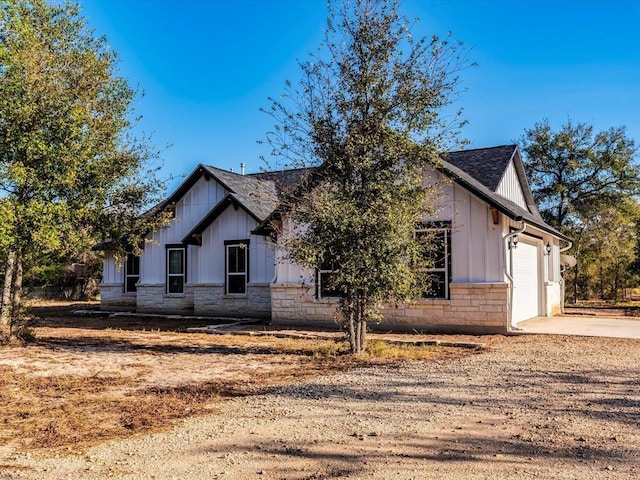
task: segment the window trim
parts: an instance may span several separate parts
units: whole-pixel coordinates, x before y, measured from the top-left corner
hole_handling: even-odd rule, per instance
[[[250,260],[249,256],[250,248],[249,250],[250,240],[248,239],[244,239],[240,240],[228,240],[224,241],[224,257],[225,261],[224,266],[225,281],[224,292],[225,296],[240,297],[245,297],[248,293],[248,285],[250,281]],[[229,272],[229,251],[230,247],[245,248],[245,272]],[[229,292],[229,284],[230,286],[229,277],[231,276],[244,277],[244,293],[235,293]]]
[[[423,293],[423,299],[428,300],[450,300],[450,289],[452,265],[452,251],[451,246],[452,234],[452,221],[432,221],[423,223],[416,228],[415,233],[425,232],[429,233],[434,232],[444,232],[445,262],[445,266],[428,268],[422,269],[426,273],[444,273],[444,296],[439,296]]]
[[[315,271],[315,280],[316,294],[315,296],[317,300],[337,300],[341,298],[340,292],[333,292],[337,294],[331,295],[322,295],[322,274],[332,274],[335,270],[335,262],[336,261],[332,260],[322,265],[317,269]]]
[[[170,295],[184,295],[187,281],[187,254],[186,247],[182,244],[168,244],[164,246],[166,250],[165,259],[165,294]],[[182,273],[178,274],[174,274],[170,273],[170,265],[169,260],[171,251],[182,251]],[[178,292],[169,292],[170,284],[170,277],[182,277],[182,291]]]
[[[319,300],[333,300],[341,298],[339,295],[332,295],[326,296],[322,295],[322,274],[329,274],[333,273],[334,269],[316,269],[316,298]]]
[[[125,259],[123,271],[123,293],[132,294],[137,294],[137,284],[139,280],[140,276],[140,256],[135,254],[131,252],[126,252]],[[129,258],[137,260],[137,274],[134,275],[129,273],[128,265],[129,263]],[[132,290],[129,290],[128,287],[129,282],[128,281],[129,278],[137,278],[137,279]]]

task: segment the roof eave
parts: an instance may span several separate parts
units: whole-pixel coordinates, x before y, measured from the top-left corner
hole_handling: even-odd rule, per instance
[[[232,205],[236,208],[241,208],[258,223],[260,224],[265,220],[259,218],[256,214],[246,207],[242,202],[238,200],[234,194],[229,193],[209,211],[205,217],[183,238],[182,243],[193,245],[201,245],[201,236],[208,227],[231,205]]]
[[[252,235],[256,235],[271,236],[276,231],[273,226],[273,222],[276,221],[281,220],[282,216],[280,210],[276,209],[253,230],[250,232]]]
[[[524,218],[524,216],[515,212],[507,207],[485,192],[484,192],[449,169],[444,165],[441,164],[438,170],[470,192],[512,220],[519,222],[525,222],[549,234],[570,242],[571,239],[542,221],[534,221]],[[532,213],[531,215],[536,215]]]

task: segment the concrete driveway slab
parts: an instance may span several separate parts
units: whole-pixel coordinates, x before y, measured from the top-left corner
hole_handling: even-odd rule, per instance
[[[620,316],[616,317],[579,315],[580,316],[562,315],[563,316],[545,317],[539,317],[522,322],[517,325],[518,329],[523,333],[588,336],[619,338],[629,338],[636,339],[640,338],[640,318],[636,317],[624,317]]]

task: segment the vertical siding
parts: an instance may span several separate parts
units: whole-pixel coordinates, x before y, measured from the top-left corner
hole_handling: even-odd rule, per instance
[[[492,217],[488,205],[471,194],[466,190],[456,185],[452,188],[454,192],[454,214],[452,219],[452,282],[497,282],[503,280],[502,270],[501,225],[493,225]]]
[[[257,222],[243,210],[229,207],[222,213],[214,223],[205,230],[202,237],[202,246],[194,248],[199,250],[198,255],[197,276],[193,277],[192,283],[205,284],[224,284],[225,278],[225,248],[224,241],[229,240],[250,240],[249,247],[249,265],[250,283],[270,283],[274,275],[275,252],[272,246],[266,242],[262,236],[251,235],[251,231],[257,226]]]
[[[500,183],[496,191],[499,195],[512,201],[523,208],[527,209],[527,205],[523,194],[522,189],[513,161],[511,161],[508,166]]]
[[[561,277],[560,270],[560,248],[559,244],[557,245],[553,245],[551,259],[551,271],[549,280],[555,282],[559,282]]]
[[[299,265],[291,261],[287,258],[287,254],[283,246],[279,246],[276,250],[275,254],[276,272],[276,284],[312,284],[314,281],[314,274],[303,268]],[[291,235],[292,223],[288,218],[284,218],[282,227],[283,231],[282,236]]]
[[[123,275],[124,275],[122,266],[119,269],[117,263],[112,253],[106,250],[103,262],[103,269],[102,284],[123,284]]]
[[[226,190],[212,178],[208,182],[201,177],[192,188],[177,202],[175,210],[175,217],[168,226],[152,233],[150,240],[145,247],[140,266],[141,274],[140,284],[163,284],[165,280],[165,245],[179,243],[184,237],[226,194]],[[189,247],[187,254],[187,281],[192,282],[192,275],[197,275],[199,266],[197,262],[198,254],[193,252],[193,248]]]
[[[302,284],[309,285],[314,283],[315,281],[313,273],[303,268],[299,265],[290,261],[287,257],[286,251],[281,247],[277,248],[275,253],[276,283],[279,284]]]
[[[437,211],[435,216],[425,218],[425,220],[452,221],[452,281],[457,283],[474,282],[504,282],[504,273],[502,247],[502,224],[494,225],[488,205],[471,194],[465,189],[454,184],[441,182],[442,178],[434,175],[430,181],[430,185],[438,183],[440,193],[437,199]],[[277,265],[277,284],[308,284],[314,279],[310,273],[287,260],[285,252],[278,252]],[[286,232],[292,227],[285,221],[284,228]]]
[[[487,259],[489,243],[488,233],[489,211],[486,204],[479,201],[472,196],[469,204],[470,218],[470,231],[473,233],[469,239],[468,249],[470,257],[469,262],[470,267],[467,281],[472,282],[485,282],[489,280],[490,274],[487,270],[489,264],[494,264]]]

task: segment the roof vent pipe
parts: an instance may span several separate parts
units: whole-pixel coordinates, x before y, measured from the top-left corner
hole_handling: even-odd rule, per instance
[[[242,163],[240,163],[241,172],[240,173],[241,175],[245,175],[245,169],[246,165],[243,161]]]

